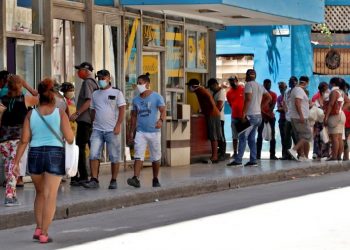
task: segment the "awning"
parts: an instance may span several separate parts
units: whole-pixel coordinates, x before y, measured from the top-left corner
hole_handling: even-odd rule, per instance
[[[324,12],[325,4],[324,0],[119,0],[123,6],[147,11],[158,12],[170,15],[182,16],[188,18],[203,20],[228,26],[235,25],[269,25],[288,24],[292,25],[305,24],[320,23],[324,22]]]

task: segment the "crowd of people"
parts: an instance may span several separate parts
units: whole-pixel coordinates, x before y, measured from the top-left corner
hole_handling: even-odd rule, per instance
[[[57,193],[65,173],[64,141],[77,144],[79,148],[78,174],[70,179],[70,186],[81,186],[87,189],[99,189],[99,168],[103,147],[106,143],[111,169],[111,177],[108,189],[117,189],[117,179],[121,157],[121,133],[127,105],[122,90],[112,87],[110,71],[103,69],[94,73],[93,66],[86,61],[76,66],[77,75],[82,81],[78,97],[75,99],[75,85],[69,82],[57,83],[53,78],[45,78],[39,82],[36,91],[24,79],[5,70],[0,72],[0,113],[1,117],[0,134],[0,151],[6,176],[4,205],[9,206],[19,205],[15,189],[23,186],[23,177],[29,172],[35,187],[36,193],[34,205],[36,227],[33,237],[41,243],[47,243],[53,241],[48,235],[48,228],[55,214]],[[228,78],[230,88],[226,90],[215,78],[208,79],[206,88],[196,79],[190,79],[187,84],[188,89],[197,96],[202,114],[206,117],[208,138],[211,143],[211,157],[205,163],[216,163],[227,160],[224,126],[225,121],[224,106],[226,99],[231,108],[231,122],[233,145],[233,156],[226,166],[241,166],[247,143],[250,150],[250,158],[243,166],[258,166],[258,160],[262,158],[262,144],[266,137],[265,127],[269,127],[270,159],[306,161],[309,157],[310,145],[313,141],[313,158],[330,161],[349,160],[349,146],[347,142],[350,132],[350,117],[348,91],[350,86],[341,78],[332,78],[328,84],[324,82],[319,84],[318,92],[310,99],[307,89],[309,78],[303,75],[298,79],[293,76],[289,79],[289,90],[285,82],[278,82],[280,92],[279,96],[271,90],[272,81],[266,78],[262,85],[256,82],[256,73],[254,69],[249,69],[246,74],[245,83],[241,83],[236,76]],[[140,175],[147,145],[149,149],[153,173],[152,186],[156,188],[161,186],[158,178],[161,158],[161,129],[166,118],[165,102],[162,96],[151,90],[149,74],[138,76],[133,102],[129,126],[126,137],[127,144],[134,146],[134,172],[132,177],[127,180],[127,184],[136,188],[141,188]],[[278,124],[282,147],[282,158],[276,157],[275,125],[276,121],[275,109],[279,113]],[[90,171],[86,161],[88,155]],[[87,156],[87,147],[90,151]]]
[[[70,144],[75,142],[79,148],[78,174],[71,178],[70,186],[82,186],[88,189],[99,188],[99,167],[103,147],[106,143],[111,169],[111,178],[108,189],[117,189],[117,179],[121,157],[121,137],[122,125],[125,115],[126,102],[123,93],[119,89],[112,87],[110,71],[104,69],[97,71],[95,76],[93,66],[86,61],[75,67],[77,71],[77,76],[82,79],[81,87],[75,104],[75,85],[69,82],[57,83],[53,78],[45,78],[38,83],[37,90],[33,89],[21,76],[10,74],[7,70],[0,71],[0,113],[1,117],[0,134],[0,151],[6,176],[5,185],[5,198],[4,205],[10,207],[20,205],[16,193],[16,188],[23,187],[23,177],[28,173],[31,177],[36,191],[34,205],[34,211],[36,222],[36,228],[32,238],[42,243],[47,243],[53,241],[48,235],[48,229],[54,217],[56,206],[56,201],[59,185],[65,175],[65,164],[64,141]],[[131,131],[127,136],[128,144],[134,144],[134,175],[126,181],[131,186],[140,188],[140,175],[147,145],[149,148],[153,171],[152,187],[161,187],[158,177],[161,157],[161,134],[160,130],[166,118],[164,98],[150,89],[150,81],[149,74],[138,76],[136,88],[138,95],[133,99],[131,117]],[[90,151],[89,156],[90,172],[87,163],[87,147]]]
[[[225,121],[222,119],[223,105],[226,99],[231,108],[231,121],[233,148],[233,155],[227,166],[242,166],[242,160],[247,142],[250,150],[249,160],[243,166],[258,166],[258,161],[261,157],[262,146],[264,139],[270,142],[270,160],[285,160],[308,161],[311,142],[313,145],[312,158],[316,160],[336,161],[349,160],[349,146],[347,142],[350,132],[350,118],[348,93],[349,85],[344,79],[337,77],[332,78],[329,83],[321,82],[315,95],[309,98],[308,85],[310,79],[306,76],[302,76],[298,79],[294,76],[290,77],[288,84],[284,82],[278,82],[279,96],[271,90],[271,79],[264,79],[263,85],[256,83],[256,73],[254,69],[249,69],[246,73],[245,83],[240,82],[236,75],[227,79],[230,86],[225,92],[225,87],[219,84],[217,80],[213,78],[208,80],[206,88],[202,86],[198,80],[192,79],[187,83],[189,91],[195,93],[198,99],[202,113],[206,116],[208,138],[211,142],[212,156],[203,162],[210,163],[217,163],[225,159],[226,144],[223,126]],[[276,140],[275,130],[276,118],[275,109],[278,114],[278,122],[283,156],[279,159],[276,155]]]

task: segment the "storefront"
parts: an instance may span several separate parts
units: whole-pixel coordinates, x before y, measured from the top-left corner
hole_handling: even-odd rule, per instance
[[[215,32],[222,29],[232,21],[235,25],[264,20],[279,22],[302,22],[309,19],[299,13],[297,7],[299,0],[291,1],[287,14],[283,18],[274,8],[269,14],[262,5],[262,11],[257,11],[255,7],[243,5],[245,1],[239,1],[241,6],[227,5],[220,1],[182,1],[86,0],[77,1],[51,0],[9,0],[0,2],[0,69],[6,68],[13,73],[20,74],[33,86],[44,76],[52,76],[59,82],[69,81],[75,83],[78,92],[81,81],[75,75],[74,65],[84,61],[91,61],[96,71],[105,68],[112,73],[113,85],[123,90],[129,105],[133,97],[137,76],[148,72],[151,76],[152,89],[160,93],[166,100],[167,122],[162,131],[163,165],[189,165],[191,157],[209,153],[209,143],[206,141],[204,119],[199,113],[199,107],[196,97],[187,91],[185,84],[190,78],[197,78],[204,84],[208,78],[216,76],[216,45]],[[319,10],[321,1],[311,0],[312,4]],[[128,113],[127,115],[125,130],[128,129]],[[268,0],[270,6],[274,5],[272,0]],[[244,14],[252,18],[237,15]],[[287,9],[282,9],[287,13]]]

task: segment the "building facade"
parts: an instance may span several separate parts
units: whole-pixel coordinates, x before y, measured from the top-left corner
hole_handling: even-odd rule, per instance
[[[197,149],[201,145],[199,135],[205,142],[205,133],[195,134],[203,120],[198,114],[198,105],[194,97],[187,91],[185,84],[188,79],[197,78],[202,82],[216,75],[216,31],[224,29],[227,25],[266,24],[296,24],[317,22],[320,18],[309,17],[302,7],[314,8],[316,14],[323,14],[324,2],[317,0],[304,1],[294,0],[277,4],[272,0],[262,1],[227,1],[221,0],[165,1],[153,0],[149,1],[121,0],[80,0],[75,1],[61,0],[0,0],[0,69],[5,69],[22,76],[34,87],[45,76],[52,76],[59,82],[69,81],[74,83],[79,92],[80,81],[75,74],[74,65],[87,61],[91,62],[96,70],[106,68],[112,73],[113,85],[123,90],[129,105],[134,95],[134,90],[137,76],[148,72],[151,77],[152,89],[160,93],[166,101],[167,115],[167,123],[162,130],[163,140],[162,144],[163,164],[172,165],[185,165],[189,163],[193,152],[204,153],[207,148]],[[128,114],[124,128],[128,130]]]

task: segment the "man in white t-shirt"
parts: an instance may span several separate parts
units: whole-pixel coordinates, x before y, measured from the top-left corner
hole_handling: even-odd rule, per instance
[[[215,78],[210,78],[207,83],[207,87],[210,89],[211,93],[213,96],[216,106],[220,112],[220,116],[221,124],[222,140],[218,141],[218,159],[221,160],[225,160],[226,154],[226,141],[224,131],[225,116],[224,111],[224,105],[226,97],[226,95],[225,91],[221,86],[220,88],[219,84]]]
[[[253,126],[251,131],[247,136],[245,133],[241,133],[239,136],[238,154],[236,155],[234,160],[227,164],[227,166],[242,166],[242,159],[246,146],[247,140],[250,151],[250,160],[243,166],[257,166],[257,151],[256,138],[255,140],[257,130],[262,121],[261,108],[267,105],[272,99],[270,95],[266,89],[255,81],[256,77],[256,73],[254,69],[248,69],[246,75],[245,96],[244,101],[244,105],[243,109],[242,120],[248,119],[251,126]]]
[[[97,72],[99,90],[93,91],[90,107],[92,111],[93,125],[93,130],[90,139],[91,144],[90,151],[90,158],[91,178],[89,182],[83,183],[84,188],[98,188],[99,186],[98,176],[99,170],[99,162],[104,144],[106,143],[109,157],[111,164],[111,179],[108,189],[117,189],[117,183],[116,181],[119,169],[119,163],[121,160],[121,148],[120,135],[122,128],[122,124],[125,112],[125,107],[126,103],[122,92],[118,89],[112,88],[110,82],[111,79],[109,71],[105,70],[101,70]]]
[[[309,99],[305,91],[310,79],[306,76],[301,76],[299,79],[299,84],[291,90],[290,99],[290,108],[289,113],[291,120],[292,128],[295,135],[297,135],[297,143],[293,148],[288,150],[291,156],[296,160],[302,161],[307,159],[308,157],[310,146],[309,142],[312,140],[312,134],[310,125],[308,120],[309,114]]]

